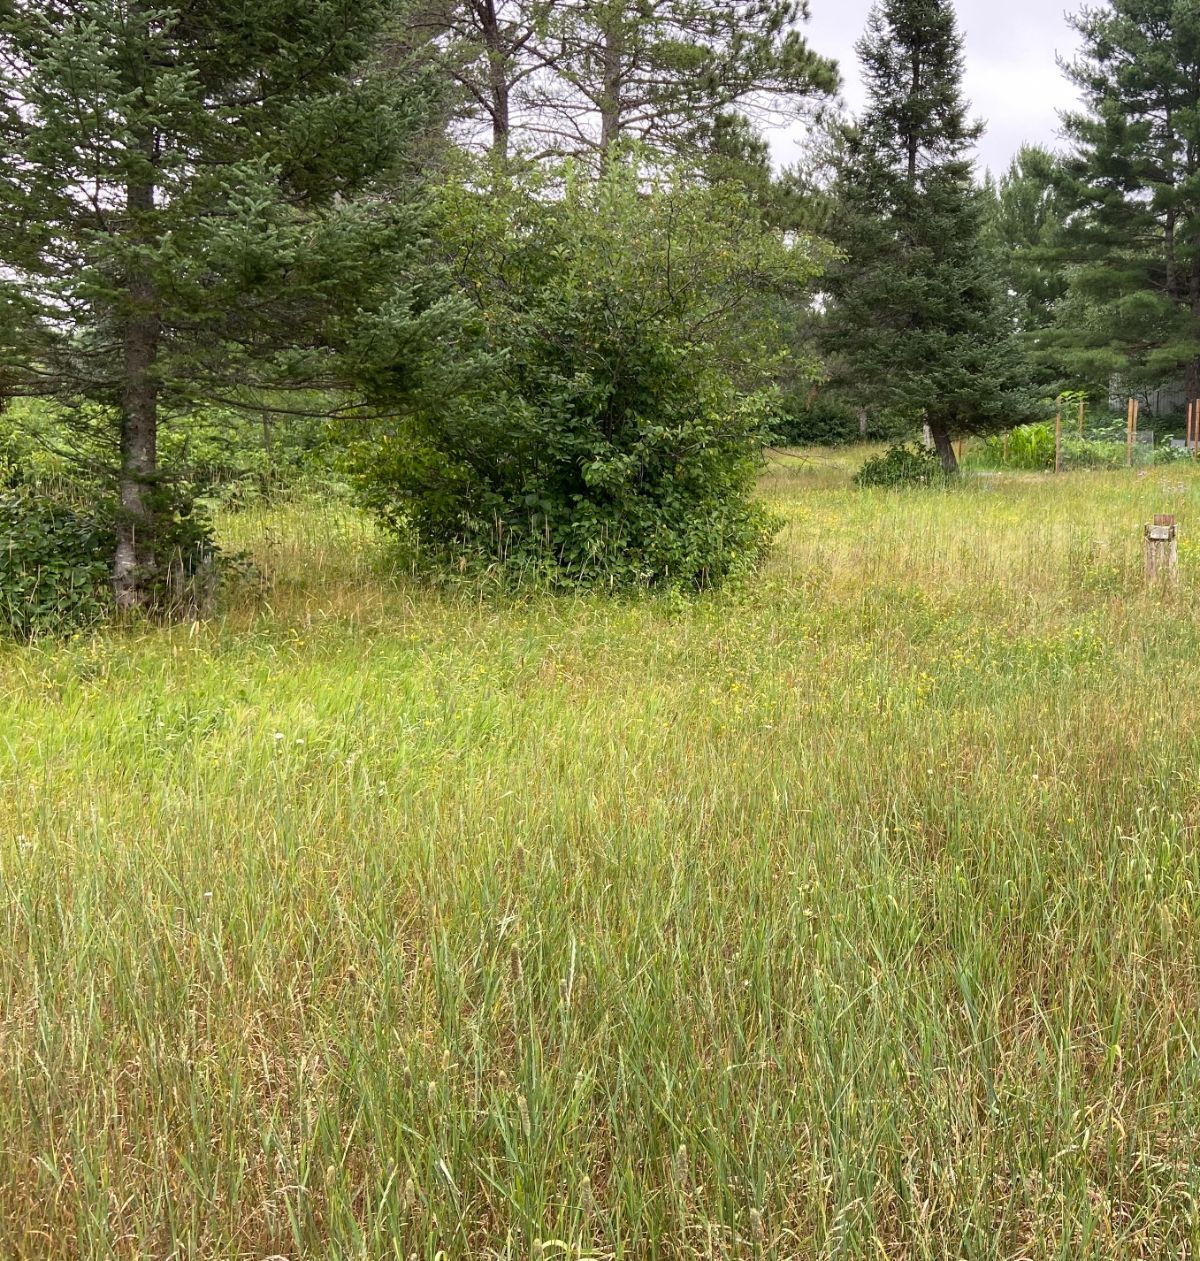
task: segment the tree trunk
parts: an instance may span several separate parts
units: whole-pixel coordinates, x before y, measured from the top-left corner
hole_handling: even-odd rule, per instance
[[[623,47],[622,14],[617,5],[610,5],[609,10],[609,23],[603,31],[602,66],[603,82],[600,105],[601,123],[600,147],[602,156],[606,158],[620,137],[621,129],[621,104]]]
[[[949,476],[956,474],[958,470],[958,462],[950,433],[943,425],[936,423],[930,423],[930,429],[934,442],[934,446],[941,461],[944,472]]]
[[[509,77],[511,53],[506,45],[495,0],[482,0],[475,8],[484,42],[488,67],[488,90],[491,102],[490,111],[492,122],[492,154],[501,161],[508,157],[511,130],[510,89]]]
[[[907,139],[908,173],[908,182],[910,186],[915,185],[917,173],[917,165],[919,146],[918,136],[915,129],[909,132]],[[912,51],[911,66],[911,82],[910,87],[912,100],[916,98],[921,88],[921,74],[920,47],[914,46]]]
[[[145,606],[149,601],[155,566],[155,527],[153,493],[157,470],[157,421],[158,389],[153,374],[158,352],[160,329],[153,283],[143,264],[138,261],[128,279],[127,294],[128,309],[123,330],[123,373],[120,426],[120,467],[119,486],[120,508],[113,572],[113,584],[117,607],[125,611]],[[134,233],[139,234],[139,220],[154,211],[154,185],[146,182],[129,184],[126,202]]]

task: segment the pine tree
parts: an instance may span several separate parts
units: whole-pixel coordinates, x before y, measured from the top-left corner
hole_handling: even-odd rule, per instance
[[[622,143],[636,142],[648,153],[670,159],[693,158],[714,148],[730,114],[800,116],[827,100],[838,87],[836,65],[812,51],[798,26],[809,15],[806,0],[428,0],[409,35],[408,44],[425,40],[425,49],[460,84],[462,122],[485,133],[493,154],[559,158],[604,156]]]
[[[386,41],[387,62],[398,61],[401,69],[424,63],[455,86],[456,92],[449,104],[458,139],[469,147],[482,140],[495,158],[503,161],[510,156],[514,130],[521,134],[523,125],[530,121],[522,110],[529,78],[543,71],[547,54],[543,40],[558,0],[425,0],[413,8],[409,20],[389,31]]]
[[[1058,256],[1060,267],[1072,269],[1072,314],[1083,304],[1090,318],[1060,323],[1057,349],[1074,372],[1091,380],[1122,379],[1126,387],[1155,386],[1186,376],[1191,397],[1200,397],[1200,5],[1172,0],[1111,0],[1103,5],[1085,9],[1072,20],[1082,39],[1082,54],[1065,71],[1083,94],[1085,109],[1066,118],[1066,129],[1076,148],[1067,163],[1066,191],[1074,210]]]
[[[649,149],[679,156],[703,147],[718,116],[733,109],[754,110],[760,101],[771,99],[792,113],[835,92],[838,82],[835,64],[813,52],[798,27],[808,14],[806,0],[574,0],[559,0],[550,33],[548,66],[553,73],[531,81],[533,108],[556,128],[571,150],[596,151],[603,155],[622,142],[635,141]]]
[[[1022,332],[1035,339],[1054,322],[1056,304],[1067,294],[1067,277],[1054,259],[1065,230],[1069,207],[1061,191],[1061,168],[1057,156],[1036,144],[1023,146],[997,183],[988,185],[992,200],[986,226],[986,237],[999,251],[1005,281],[1015,295]]]
[[[408,196],[397,193],[404,139],[422,126],[424,97],[391,89],[357,72],[390,8],[385,0],[6,0],[0,0],[0,138],[14,157],[0,176],[0,354],[7,393],[49,396],[100,423],[112,450],[114,490],[120,501],[112,584],[121,608],[148,605],[161,559],[157,538],[166,483],[158,458],[159,428],[206,400],[290,409],[311,406],[312,393],[366,380],[375,392],[416,387],[428,357],[424,351],[448,309],[421,287],[421,220]]]
[[[858,48],[869,98],[864,115],[843,134],[836,161],[835,202],[831,234],[845,257],[830,277],[825,343],[841,382],[865,409],[877,408],[928,424],[946,471],[955,471],[954,437],[989,432],[1029,418],[1027,361],[1017,338],[1014,316],[1000,282],[996,258],[983,239],[985,200],[973,181],[972,149],[982,128],[969,121],[961,87],[964,57],[953,6],[948,0],[883,0],[874,7]]]

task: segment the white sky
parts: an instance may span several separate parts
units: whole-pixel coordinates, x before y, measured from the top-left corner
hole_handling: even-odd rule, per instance
[[[1025,140],[1061,148],[1058,112],[1076,105],[1075,89],[1065,80],[1055,61],[1058,54],[1070,58],[1075,52],[1078,37],[1067,25],[1066,14],[1077,10],[1081,4],[1065,0],[957,0],[959,23],[966,36],[966,91],[974,116],[987,123],[987,132],[980,144],[979,163],[999,174]],[[838,60],[844,83],[844,98],[853,113],[864,104],[854,46],[865,26],[872,0],[810,0],[811,20],[803,28],[814,50]],[[795,141],[784,131],[772,137],[776,159],[786,164],[797,157]]]

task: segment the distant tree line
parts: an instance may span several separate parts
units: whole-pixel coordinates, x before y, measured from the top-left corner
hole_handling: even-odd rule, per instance
[[[1026,149],[998,183],[978,183],[971,154],[980,130],[962,96],[963,46],[951,0],[878,0],[860,45],[869,103],[852,121],[837,112],[838,68],[805,41],[801,0],[142,0],[0,0],[0,136],[13,158],[0,171],[0,398],[10,398],[4,449],[26,451],[28,434],[71,461],[98,527],[75,535],[111,539],[112,599],[128,611],[161,608],[175,558],[208,547],[194,453],[215,424],[274,458],[289,427],[304,427],[303,451],[332,451],[366,503],[429,559],[497,561],[555,583],[706,586],[757,560],[771,529],[752,501],[757,453],[775,440],[930,431],[947,470],[954,467],[953,439],[1032,419],[1059,382],[1197,378],[1200,16],[1164,0],[1115,0],[1076,17],[1085,51],[1070,68],[1087,108],[1069,121],[1071,156]],[[809,124],[808,158],[794,169],[773,170],[763,128],[786,119]],[[18,469],[8,478],[26,516],[52,493]]]

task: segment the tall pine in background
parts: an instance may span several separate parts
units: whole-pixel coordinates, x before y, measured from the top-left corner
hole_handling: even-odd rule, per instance
[[[1126,388],[1155,387],[1186,381],[1191,399],[1200,396],[1200,4],[1166,0],[1112,0],[1077,14],[1072,23],[1082,38],[1082,53],[1065,69],[1083,96],[1085,109],[1066,117],[1066,129],[1076,148],[1067,162],[1066,193],[1074,210],[1057,257],[1061,268],[1071,268],[1073,304],[1058,329],[1056,351],[1072,374],[1106,388],[1114,377]],[[1081,305],[1088,318],[1076,318]]]
[[[531,158],[602,157],[623,143],[637,143],[646,155],[670,161],[706,155],[727,140],[731,121],[797,118],[819,109],[838,88],[836,65],[813,51],[799,28],[808,16],[807,0],[420,0],[398,43],[426,58],[457,83],[459,131],[466,138],[484,141],[494,155]]]
[[[1061,163],[1057,156],[1042,146],[1024,144],[997,183],[987,185],[994,196],[987,222],[986,238],[1000,253],[1002,274],[1017,303],[1017,317],[1022,330],[1035,345],[1043,332],[1054,322],[1056,306],[1067,292],[1069,278],[1056,258],[1069,214],[1069,205],[1061,190]]]
[[[929,427],[946,471],[955,471],[954,437],[995,431],[1031,418],[1027,364],[993,253],[982,237],[987,204],[973,180],[972,150],[982,128],[969,120],[962,92],[963,52],[953,6],[948,0],[880,0],[857,47],[869,96],[865,114],[842,135],[836,162],[836,208],[830,231],[844,258],[831,272],[824,343],[842,387],[862,408],[883,410]]]
[[[159,463],[159,426],[207,401],[288,411],[314,407],[314,392],[364,385],[375,395],[411,393],[435,364],[431,349],[451,310],[423,280],[421,217],[405,181],[404,142],[422,129],[426,103],[421,90],[361,74],[360,68],[392,9],[386,0],[0,0],[0,141],[12,157],[0,175],[0,358],[5,392],[53,398],[91,426],[118,504],[112,584],[120,607],[146,607],[161,576],[169,484]]]

